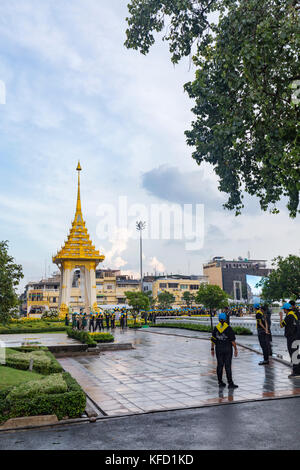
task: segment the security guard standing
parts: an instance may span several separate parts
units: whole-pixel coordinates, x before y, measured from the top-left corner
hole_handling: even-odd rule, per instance
[[[89,326],[89,331],[92,332],[90,331],[94,332],[95,330],[95,318],[93,312],[90,313]]]
[[[231,327],[226,323],[227,315],[224,313],[219,313],[219,321],[218,325],[214,328],[211,339],[211,352],[213,357],[216,349],[217,367],[217,372],[218,382],[220,387],[225,387],[226,385],[222,379],[224,365],[225,369],[228,383],[228,387],[233,389],[238,388],[238,385],[234,384],[232,377],[231,362],[232,364],[232,348],[234,348],[234,354],[236,358],[238,354],[237,347],[235,341],[235,335]]]
[[[106,325],[107,330],[109,329],[110,313],[109,311],[106,311],[105,315]]]
[[[285,328],[285,336],[287,340],[287,346],[292,362],[293,372],[287,377],[292,378],[300,378],[300,364],[293,363],[294,355],[298,348],[293,343],[295,341],[300,339],[300,321],[299,314],[296,313],[292,307],[291,303],[285,303],[282,308],[285,314],[285,318],[283,320],[283,315],[280,311],[280,326]],[[299,356],[296,357],[299,359]]]
[[[116,314],[115,316],[115,311],[113,310],[111,314],[111,329],[115,329],[115,320]]]
[[[256,311],[256,316],[257,330],[259,342],[263,352],[264,360],[260,362],[259,361],[259,365],[268,365],[269,363],[269,356],[270,350],[269,339],[269,331],[267,319],[263,312],[260,308],[260,304],[254,304],[254,307]]]
[[[100,317],[100,331],[103,329],[104,332],[104,316],[103,312],[100,312],[99,319]]]
[[[227,307],[224,307],[224,314],[225,312],[227,319],[226,317],[226,322],[229,326],[230,324],[230,312],[229,307],[225,306]]]

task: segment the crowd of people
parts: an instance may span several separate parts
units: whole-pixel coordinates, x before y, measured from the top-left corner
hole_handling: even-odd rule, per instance
[[[224,312],[219,314],[219,322],[213,330],[211,338],[211,352],[213,356],[216,352],[217,364],[217,374],[218,382],[220,387],[227,386],[223,380],[223,369],[225,368],[229,389],[239,387],[233,382],[231,366],[233,354],[237,357],[238,353],[234,332],[230,325],[230,313],[229,308],[225,308]],[[280,318],[280,327],[285,329],[284,334],[287,341],[287,347],[292,363],[292,372],[288,378],[300,378],[300,361],[298,343],[300,339],[300,311],[295,302],[292,300],[287,302],[281,307]],[[269,365],[269,359],[272,354],[271,312],[268,305],[261,305],[257,303],[252,306],[256,316],[256,321],[258,338],[263,354],[264,359],[258,365],[265,366]]]
[[[65,320],[65,324],[69,327],[71,323],[72,328],[78,330],[85,330],[91,332],[103,331],[106,329],[116,329],[116,320],[118,320],[122,330],[128,325],[128,313],[127,309],[115,309],[113,310],[109,310],[101,311],[98,313],[91,312],[90,314],[83,312],[78,313],[74,312],[71,315],[67,314]]]

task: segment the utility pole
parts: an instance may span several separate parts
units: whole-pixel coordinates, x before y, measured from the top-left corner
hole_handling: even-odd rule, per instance
[[[141,285],[141,292],[143,292],[143,277],[142,258],[142,232],[145,228],[146,226],[146,222],[142,221],[137,221],[136,224],[136,228],[140,233],[140,267]]]

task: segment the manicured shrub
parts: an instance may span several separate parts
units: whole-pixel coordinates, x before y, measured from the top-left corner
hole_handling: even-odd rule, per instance
[[[6,348],[6,363],[3,365],[10,367],[23,370],[29,370],[30,360],[33,359],[33,371],[46,375],[62,372],[62,367],[51,353],[45,348],[41,349],[37,348],[27,348],[27,351],[22,348]]]
[[[89,333],[89,335],[92,339],[98,343],[107,343],[114,342],[114,336],[111,334],[109,333],[96,332],[92,333]]]
[[[32,398],[41,394],[46,394],[63,393],[67,392],[68,388],[62,373],[58,374],[53,374],[46,376],[40,380],[34,380],[20,384],[12,388],[12,389],[5,398],[9,401],[12,402],[16,400]]]
[[[152,327],[173,328],[178,328],[183,329],[194,330],[204,332],[211,332],[211,327],[208,325],[195,324],[183,323],[177,322],[179,323],[169,323],[151,324]],[[250,329],[242,327],[233,327],[233,330],[235,334],[240,335],[252,335],[252,333]]]
[[[60,419],[66,417],[73,418],[78,417],[84,412],[86,404],[86,398],[85,394],[78,383],[73,379],[69,373],[63,373],[62,376],[67,388],[65,392],[61,393],[39,393],[30,397],[14,398],[14,400],[10,400],[8,396],[14,386],[1,393],[0,398],[0,421],[4,421],[10,418],[16,417],[55,414]],[[31,383],[28,381],[27,385]]]
[[[140,322],[136,322],[135,324],[133,323],[128,325],[129,328],[133,329],[137,329],[142,327],[142,323]]]
[[[69,337],[76,339],[82,343],[86,344],[89,346],[93,347],[97,345],[97,342],[93,339],[92,338],[89,333],[83,330],[74,330],[70,327],[68,327],[66,331]]]

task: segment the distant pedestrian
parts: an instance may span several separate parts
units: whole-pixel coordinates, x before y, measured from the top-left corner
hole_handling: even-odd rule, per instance
[[[238,385],[234,384],[232,377],[232,370],[231,363],[232,365],[233,347],[235,357],[237,357],[238,353],[237,347],[235,341],[235,336],[234,332],[230,326],[226,322],[227,317],[226,313],[219,313],[219,321],[218,325],[214,328],[211,339],[211,352],[213,357],[216,349],[217,365],[217,374],[218,382],[220,387],[225,387],[226,385],[222,380],[224,365],[225,369],[228,383],[228,387],[233,389],[238,388]]]

